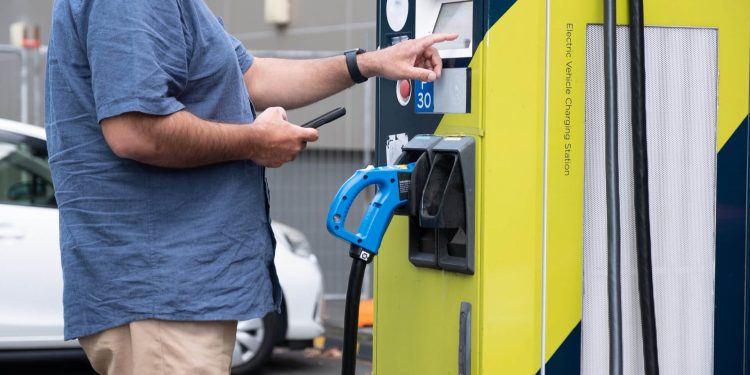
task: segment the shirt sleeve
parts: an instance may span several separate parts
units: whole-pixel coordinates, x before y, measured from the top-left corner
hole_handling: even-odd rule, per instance
[[[246,49],[242,43],[235,37],[228,33],[227,34],[231,40],[234,49],[237,55],[238,62],[240,66],[241,70],[243,74],[251,67],[254,58]]]
[[[186,85],[188,74],[188,49],[180,10],[177,1],[129,0],[93,0],[91,5],[86,32],[86,50],[90,66],[92,85],[98,121],[129,112],[138,112],[155,115],[167,115],[183,109],[184,105],[177,99]]]

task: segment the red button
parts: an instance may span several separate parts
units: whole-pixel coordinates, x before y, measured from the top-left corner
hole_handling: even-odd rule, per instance
[[[411,90],[410,85],[410,81],[408,80],[401,80],[399,83],[399,93],[402,99],[407,100],[410,96]]]

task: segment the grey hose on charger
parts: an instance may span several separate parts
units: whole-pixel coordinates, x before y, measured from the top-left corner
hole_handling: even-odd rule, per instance
[[[366,267],[368,262],[353,255],[358,254],[363,250],[352,244],[350,252],[353,259],[349,277],[349,281],[346,298],[342,361],[342,375],[354,375],[356,367],[357,349],[358,321],[360,300],[362,285]]]
[[[632,125],[635,220],[639,300],[643,341],[644,369],[646,375],[658,375],[659,371],[654,297],[652,275],[650,219],[649,206],[649,184],[648,177],[646,99],[644,30],[643,0],[630,0],[630,31]]]
[[[606,145],[605,149],[606,177],[607,231],[608,253],[608,268],[607,275],[609,322],[609,375],[621,375],[623,370],[622,333],[622,311],[620,269],[620,220],[618,146],[617,84],[616,41],[616,0],[604,0],[604,53],[605,89],[605,131]]]

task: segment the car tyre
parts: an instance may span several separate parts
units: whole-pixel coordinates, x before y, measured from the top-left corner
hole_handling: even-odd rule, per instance
[[[232,358],[233,360],[231,373],[234,375],[249,375],[258,373],[271,355],[277,339],[277,328],[280,323],[280,316],[276,313],[272,312],[267,314],[264,318],[238,322],[237,337],[235,343],[235,347]]]

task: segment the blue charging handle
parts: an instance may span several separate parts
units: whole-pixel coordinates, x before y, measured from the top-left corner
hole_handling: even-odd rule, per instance
[[[327,218],[327,229],[333,235],[362,248],[376,255],[386,230],[396,209],[407,203],[411,172],[413,171],[414,163],[406,165],[400,165],[374,168],[370,167],[358,170],[340,188],[331,205]],[[346,230],[345,225],[349,211],[358,194],[371,185],[377,185],[377,191],[363,216],[356,234]]]

